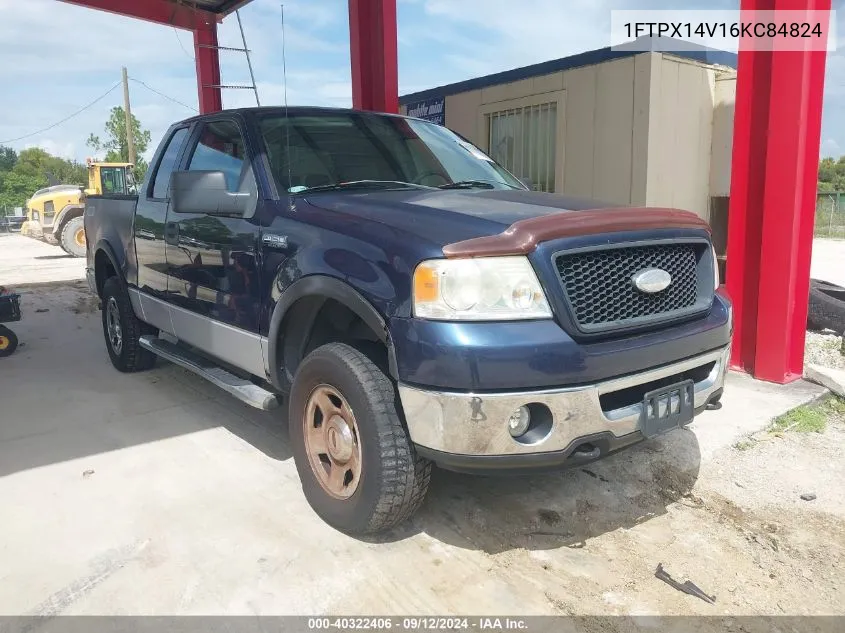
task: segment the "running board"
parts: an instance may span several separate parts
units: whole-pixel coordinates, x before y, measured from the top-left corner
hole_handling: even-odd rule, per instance
[[[196,374],[212,383],[247,404],[256,408],[269,411],[278,407],[279,402],[275,394],[247,380],[237,376],[217,365],[210,360],[181,346],[152,335],[142,335],[139,340],[141,346],[155,354]]]

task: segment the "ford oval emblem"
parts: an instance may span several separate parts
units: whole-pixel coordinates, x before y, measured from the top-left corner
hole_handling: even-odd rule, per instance
[[[672,280],[671,276],[667,271],[657,268],[650,268],[639,271],[634,275],[631,280],[634,286],[639,290],[646,293],[652,294],[660,292],[664,290],[671,284]]]

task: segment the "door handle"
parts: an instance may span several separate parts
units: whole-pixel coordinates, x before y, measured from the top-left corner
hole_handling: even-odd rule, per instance
[[[179,239],[179,227],[178,223],[172,222],[167,222],[165,226],[165,242],[172,245],[178,245]]]

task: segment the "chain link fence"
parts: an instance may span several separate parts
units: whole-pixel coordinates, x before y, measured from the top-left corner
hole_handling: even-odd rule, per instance
[[[20,232],[21,226],[25,218],[23,216],[23,209],[18,207],[16,208],[8,207],[4,206],[0,206],[0,234],[15,232]]]
[[[814,236],[824,238],[845,238],[845,192],[820,192],[817,194]]]

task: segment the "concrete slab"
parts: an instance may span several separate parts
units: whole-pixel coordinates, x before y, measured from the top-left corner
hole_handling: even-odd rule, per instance
[[[834,393],[841,397],[845,397],[845,370],[819,366],[820,365],[812,365],[805,366],[804,375],[807,380],[825,387]]]
[[[785,385],[781,385],[755,380],[746,374],[731,372],[727,377],[721,409],[698,416],[690,427],[695,432],[702,459],[708,460],[719,450],[734,443],[738,439],[748,434],[762,429],[774,418],[791,409],[816,399],[828,392],[825,387],[801,380]]]
[[[721,410],[704,412],[687,431],[677,431],[580,470],[521,478],[481,478],[436,471],[426,505],[411,523],[382,538],[362,542],[339,533],[322,523],[305,503],[291,456],[284,412],[267,413],[248,408],[189,373],[165,363],[153,371],[126,376],[113,370],[107,358],[99,313],[83,282],[67,286],[22,288],[24,319],[16,326],[23,347],[0,363],[0,496],[3,500],[0,534],[0,614],[420,614],[526,614],[605,613],[624,608],[640,612],[695,613],[704,608],[660,586],[629,602],[606,604],[602,595],[628,596],[632,577],[649,586],[656,560],[677,531],[699,530],[694,515],[682,519],[674,506],[687,495],[712,456],[744,434],[764,427],[771,417],[824,392],[822,388],[800,382],[785,388],[731,375]],[[704,546],[698,541],[678,541],[694,555]]]
[[[13,286],[23,284],[81,280],[85,278],[85,258],[76,258],[67,254],[58,246],[53,246],[37,240],[16,234],[0,233],[0,285]]]
[[[813,242],[811,270],[811,277],[840,285],[845,287],[845,240],[825,239],[815,238]]]

